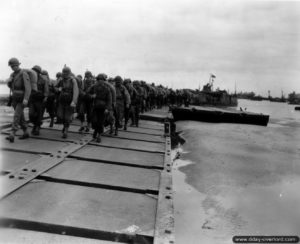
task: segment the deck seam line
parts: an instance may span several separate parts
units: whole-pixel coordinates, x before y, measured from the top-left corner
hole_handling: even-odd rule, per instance
[[[67,159],[69,158],[76,159],[91,162],[99,163],[103,163],[116,165],[123,166],[133,167],[140,168],[153,169],[162,170],[163,168],[163,166],[156,166],[152,165],[146,166],[148,165],[142,165],[126,163],[115,161],[110,161],[101,159],[97,159],[82,157],[81,156],[67,155],[69,156],[65,158]]]
[[[35,179],[39,179],[51,182],[66,184],[81,186],[86,187],[90,187],[95,188],[112,190],[117,191],[128,192],[140,194],[149,194],[158,195],[158,190],[144,189],[140,189],[136,188],[119,186],[115,185],[111,185],[99,183],[87,182],[83,181],[71,180],[60,178],[53,177],[49,176],[40,175]]]
[[[151,151],[142,149],[130,148],[119,147],[107,145],[104,145],[100,143],[93,142],[89,142],[88,145],[91,145],[95,146],[108,148],[119,149],[132,151],[143,152],[150,153],[163,154],[166,152],[162,151]]]

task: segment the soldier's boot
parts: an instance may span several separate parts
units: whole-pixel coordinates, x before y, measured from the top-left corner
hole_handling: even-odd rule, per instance
[[[49,126],[51,129],[53,127],[54,123],[54,118],[51,118],[51,120]]]
[[[97,130],[95,129],[93,133],[93,138],[96,139],[97,138],[97,134],[98,134]]]
[[[118,134],[118,127],[115,127],[115,136],[119,135]]]
[[[125,122],[124,126],[124,130],[127,130],[127,124]]]
[[[24,140],[24,139],[28,139],[29,137],[29,132],[28,134],[27,129],[23,129],[23,135],[19,137],[19,139]]]
[[[62,138],[65,139],[68,137],[68,127],[64,127],[63,129],[63,133]]]
[[[113,133],[113,125],[111,123],[110,127],[110,131],[109,134],[112,135]]]
[[[15,132],[16,131],[12,131],[10,135],[6,137],[6,141],[7,140],[12,143],[14,142]]]
[[[35,135],[36,130],[36,126],[34,125],[31,131],[31,134],[34,135]]]
[[[55,122],[53,123],[58,124],[62,124],[62,120],[58,118],[57,118]]]
[[[39,135],[39,126],[34,125],[34,126],[31,132],[32,135]]]
[[[85,132],[89,132],[90,130],[90,123],[88,123],[86,127]]]
[[[35,135],[40,135],[40,126],[38,126],[36,127],[36,131]]]
[[[96,142],[99,143],[101,142],[101,138],[100,133],[99,133],[96,139]]]

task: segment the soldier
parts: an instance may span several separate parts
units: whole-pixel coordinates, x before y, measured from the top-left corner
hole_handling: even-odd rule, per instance
[[[182,97],[183,101],[185,107],[189,107],[190,101],[190,96],[191,98],[190,93],[187,89],[185,89],[184,88],[183,93]]]
[[[149,97],[150,103],[150,109],[153,110],[155,108],[156,104],[157,95],[157,91],[154,83],[152,83],[150,87]]]
[[[120,76],[116,76],[114,80],[115,81],[116,95],[116,126],[115,124],[116,129],[115,133],[117,136],[118,132],[118,128],[122,128],[123,121],[125,108],[127,108],[128,110],[130,103],[130,98],[129,94],[127,90],[123,85],[122,83],[122,79]],[[124,125],[124,129],[127,129],[127,125],[125,123]]]
[[[42,122],[45,106],[48,97],[49,91],[49,84],[48,77],[43,76],[41,67],[37,65],[36,65],[31,69],[34,70],[37,74],[37,91],[33,92],[32,93],[30,98],[29,107],[29,116],[30,120],[33,124],[33,128],[31,132],[32,135],[39,135],[40,133],[40,129]]]
[[[177,106],[180,106],[178,107],[182,106],[182,91],[177,89],[176,92],[176,93]]]
[[[105,117],[111,109],[112,105],[112,99],[111,92],[108,86],[104,83],[106,79],[106,78],[105,74],[99,74],[96,79],[96,84],[92,85],[87,91],[90,95],[91,93],[93,100],[94,98],[93,104],[92,115],[91,119],[92,123],[93,130],[94,128],[93,138],[96,139],[96,142],[101,142],[101,136],[103,132],[104,128],[104,123]]]
[[[68,67],[64,67],[62,71],[62,76],[59,80],[58,84],[56,85],[56,89],[59,93],[58,104],[58,109],[57,114],[58,118],[60,118],[63,124],[63,128],[62,133],[63,133],[62,138],[67,138],[68,129],[75,109],[78,97],[78,88],[77,83],[73,76],[71,74],[71,69]]]
[[[137,128],[139,124],[139,116],[142,104],[143,98],[143,92],[144,92],[140,85],[139,81],[134,81],[133,84],[133,86],[136,91],[136,95],[132,102],[132,107],[133,123]]]
[[[141,113],[142,113],[146,112],[147,108],[146,110],[146,106],[147,92],[144,86],[145,81],[144,83],[144,81],[140,81],[140,86],[142,93],[142,100],[141,109]]]
[[[81,122],[81,126],[79,130],[81,132],[83,132],[85,128],[85,133],[86,132],[89,132],[91,121],[91,116],[93,99],[92,98],[87,92],[92,85],[94,85],[95,81],[95,80],[91,72],[90,71],[86,71],[85,73],[85,77],[83,81],[82,98],[80,110],[79,114],[79,118]],[[84,123],[85,119],[87,122],[87,125],[84,129]]]
[[[58,93],[56,88],[55,88],[58,83],[62,78],[62,74],[61,72],[57,72],[56,77],[56,83],[54,87],[55,89],[55,109],[56,117],[57,117],[56,119],[55,125],[56,124],[60,124],[62,123],[60,119],[57,116],[57,113],[59,103],[58,99],[59,101],[59,93]]]
[[[116,93],[115,86],[111,83],[112,79],[110,77],[109,81],[106,80],[107,76],[105,74],[105,82],[104,82],[110,90],[112,98],[112,106],[110,110],[107,112],[109,112],[107,116],[107,122],[110,126],[110,130],[109,134],[113,134],[113,126],[115,123],[115,117],[116,99]]]
[[[8,61],[8,64],[14,72],[11,75],[9,80],[8,85],[12,92],[12,105],[14,109],[14,113],[12,125],[12,130],[10,135],[5,138],[11,142],[15,142],[14,141],[15,134],[18,129],[19,124],[22,129],[24,134],[18,138],[21,139],[26,139],[30,137],[27,131],[27,126],[24,115],[24,107],[27,106],[31,91],[31,87],[29,75],[23,70],[20,67],[20,63],[17,58],[12,58]]]
[[[129,94],[131,103],[135,98],[137,96],[136,92],[137,93],[135,89],[131,83],[131,79],[125,79],[124,81],[124,85],[127,90]],[[128,110],[126,107],[125,109],[125,113],[124,115],[125,119],[124,130],[127,130],[127,124],[129,120],[129,117],[131,117],[132,121],[131,125],[135,124],[134,123],[133,113],[132,104],[130,104]]]
[[[54,121],[54,119],[56,115],[56,108],[55,93],[55,89],[56,81],[50,78],[47,71],[42,71],[42,74],[46,76],[48,78],[49,86],[49,92],[48,97],[46,102],[45,107],[49,115],[51,120],[50,121],[49,127],[53,127]]]
[[[150,85],[148,84],[144,81],[143,81],[142,85],[144,88],[146,92],[145,95],[146,93],[145,100],[145,110],[146,112],[150,110],[151,109],[150,100],[150,95],[152,91]]]
[[[77,75],[75,78],[77,82],[78,90],[79,94],[77,103],[76,107],[77,119],[80,119],[82,115],[80,110],[81,108],[81,104],[83,100],[83,80],[81,75]]]
[[[176,102],[176,94],[174,90],[170,88],[169,91],[169,101],[170,105],[174,106]]]

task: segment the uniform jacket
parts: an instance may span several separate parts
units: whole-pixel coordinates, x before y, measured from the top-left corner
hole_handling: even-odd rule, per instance
[[[92,78],[85,78],[83,82],[83,91],[86,92],[87,92],[88,89],[95,84],[95,80]]]
[[[49,95],[49,82],[50,82],[49,78],[45,75],[40,75],[39,73],[37,81],[37,90],[42,93],[43,93],[44,97],[48,97]]]
[[[116,105],[116,91],[115,87],[111,84],[109,82],[105,81],[104,83],[108,86],[106,87],[109,87],[112,97],[112,103],[115,107]]]
[[[122,85],[118,86],[116,86],[116,98],[117,102],[123,102],[126,104],[124,105],[129,105],[131,101],[130,100],[130,96],[126,88]]]
[[[23,92],[24,94],[24,99],[28,101],[31,93],[31,87],[30,80],[29,76],[25,70],[21,69],[17,71],[12,73],[10,77],[10,81],[9,81],[8,85],[11,89],[13,94],[16,92]]]
[[[56,86],[56,88],[62,88],[62,92],[64,92],[72,94],[72,102],[77,103],[79,93],[78,90],[77,82],[74,77],[70,76],[66,78],[63,78],[65,77],[60,78]]]
[[[142,103],[143,97],[143,92],[144,92],[141,86],[137,85],[134,86],[134,87],[136,91],[136,98],[133,102],[133,105],[137,105],[138,106]]]
[[[130,96],[131,102],[131,104],[134,104],[137,97],[137,92],[135,88],[134,89],[133,85],[128,83],[128,84],[125,85],[126,90],[127,89]]]
[[[96,96],[94,100],[94,106],[100,106],[110,110],[112,107],[112,98],[111,91],[107,85],[103,82],[97,82],[97,83],[91,86],[87,91],[90,94],[95,94]]]

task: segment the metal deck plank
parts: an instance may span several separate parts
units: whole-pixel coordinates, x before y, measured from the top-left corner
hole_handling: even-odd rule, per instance
[[[0,178],[0,185],[2,186],[0,189],[0,199],[5,197],[15,191],[46,171],[60,163],[64,160],[64,158],[68,156],[75,151],[84,146],[91,140],[91,136],[87,136],[76,142],[68,144],[65,146],[60,148],[58,151],[50,153],[49,155],[45,155],[36,160],[31,162],[25,166],[13,171],[6,175]],[[59,145],[61,143],[55,142]],[[41,141],[40,139],[35,141]]]
[[[130,227],[136,226],[136,234],[153,237],[154,233],[155,216],[157,200],[144,194],[140,194],[110,190],[48,182],[37,181],[29,183],[12,194],[1,200],[0,205],[0,215],[2,219],[16,219],[58,225],[117,233],[126,233]]]
[[[57,234],[49,233],[34,231],[18,229],[6,228],[0,228],[0,243],[15,244],[42,244],[40,243],[47,244],[59,243],[61,244],[65,243],[74,244],[83,244],[81,243],[88,244],[123,244],[119,242],[106,241],[102,240],[98,240],[87,238],[78,237],[70,236],[62,234]]]
[[[164,137],[162,136],[154,135],[150,135],[138,133],[131,132],[131,133],[126,132],[122,130],[121,129],[118,133],[118,136],[110,136],[107,131],[106,136],[121,138],[140,141],[157,142],[164,143],[165,141]]]
[[[103,137],[101,143],[91,142],[90,144],[94,145],[103,146],[113,147],[125,149],[129,149],[146,151],[151,152],[157,152],[164,153],[165,151],[165,145],[162,143],[157,143],[141,141],[135,141],[121,138],[111,137]]]
[[[152,135],[156,135],[160,136],[164,134],[163,130],[157,130],[148,128],[132,127],[127,127],[127,130],[123,132],[132,132],[146,134]]]
[[[1,159],[0,170],[3,171],[12,171],[17,170],[17,169],[26,165],[31,162],[40,158],[40,156],[36,154],[23,153],[19,152],[5,151],[1,151],[0,154]]]
[[[143,129],[150,129],[158,131],[161,131],[163,134],[164,130],[164,127],[162,126],[153,126],[145,124],[142,124],[141,126],[140,124],[138,128]]]
[[[0,135],[1,147],[1,148],[17,150],[33,152],[42,153],[46,153],[46,154],[57,151],[64,147],[68,145],[67,143],[63,142],[59,142],[43,140],[34,138],[30,138],[25,140],[19,140],[16,136],[14,144],[9,142],[5,139],[6,135]]]
[[[150,114],[146,113],[148,114],[144,113],[146,114],[141,114],[140,117],[140,119],[145,120],[147,120],[159,122],[164,122],[164,120],[165,120],[167,116],[164,114]]]
[[[62,139],[62,132],[59,130],[55,130],[44,128],[43,127],[40,131],[40,135],[38,136],[30,135],[31,138],[40,139],[52,140],[57,141],[70,142],[78,140],[80,140],[80,137],[81,139],[83,135],[78,133],[68,133],[68,138],[64,139],[63,137]],[[5,130],[1,132],[4,134],[8,134],[10,133],[10,129],[9,130]],[[18,136],[22,134],[22,133],[23,132],[19,131],[15,134]]]
[[[96,145],[83,145],[91,142],[91,134],[84,138],[90,138],[80,145],[64,143],[64,147],[60,146],[53,155],[45,156],[29,164],[29,174],[23,172],[24,167],[13,172],[7,176],[15,175],[15,179],[11,179],[9,186],[4,193],[5,198],[0,201],[0,218],[16,221],[26,229],[27,223],[33,223],[30,228],[37,228],[41,225],[42,231],[48,232],[48,223],[51,229],[63,227],[70,231],[69,235],[77,236],[76,227],[83,235],[92,231],[98,237],[105,239],[103,235],[109,234],[116,238],[118,234],[145,236],[154,239],[154,243],[174,243],[174,229],[170,148],[170,138],[162,136],[164,132],[164,124],[156,122],[140,120],[141,127],[129,127],[128,131],[120,130],[118,137],[105,135],[101,143]],[[54,128],[48,128],[40,130],[49,132],[49,140],[56,140],[56,136],[61,136],[62,125],[55,125]],[[80,138],[86,135],[78,133],[78,120],[70,128],[69,135],[74,134],[74,138]],[[160,194],[156,197],[151,195],[139,194],[150,189]],[[48,181],[38,180],[30,181],[39,175]],[[66,158],[67,156],[80,158],[88,161],[83,161]],[[129,229],[137,229],[136,233],[128,232]],[[166,113],[160,113],[160,117],[167,117]],[[32,138],[26,141],[32,140],[43,141],[39,139]],[[64,153],[64,148],[72,149]],[[163,170],[154,170],[150,168],[158,168]],[[6,184],[8,178],[4,176]],[[6,188],[1,180],[0,184]],[[0,198],[4,196],[1,191]],[[6,194],[13,191],[13,194]],[[30,171],[35,168],[35,172]],[[57,179],[60,183],[55,183]]]
[[[159,127],[163,128],[163,123],[154,121],[146,120],[142,120],[142,118],[139,122],[139,126],[146,126],[150,128],[154,126],[155,126],[156,129],[156,127],[161,128]]]
[[[88,145],[70,155],[73,156],[78,157],[81,159],[89,159],[102,161],[106,162],[115,162],[128,165],[132,165],[152,167],[163,167],[164,155],[159,153],[151,153],[121,149],[113,148],[100,147],[98,146]]]
[[[140,168],[129,167],[116,165],[112,165],[103,163],[97,163],[78,160],[71,159],[67,159],[60,164],[46,172],[44,175],[57,179],[87,183],[92,184],[104,185],[116,188],[124,189],[126,188],[134,190],[145,191],[154,191],[158,192],[160,176],[160,172],[156,170]]]
[[[46,129],[51,130],[55,130],[62,131],[63,127],[63,125],[62,124],[58,124],[54,123],[53,127],[49,127],[50,120],[46,119],[48,120],[44,120],[42,126],[41,125],[41,130]],[[79,131],[80,125],[76,123],[77,124],[71,123],[69,127],[69,130],[67,130],[71,133],[76,133],[80,134]],[[30,125],[28,126],[32,128],[33,126],[32,124],[28,124]],[[89,134],[92,133],[92,129],[91,128]]]

